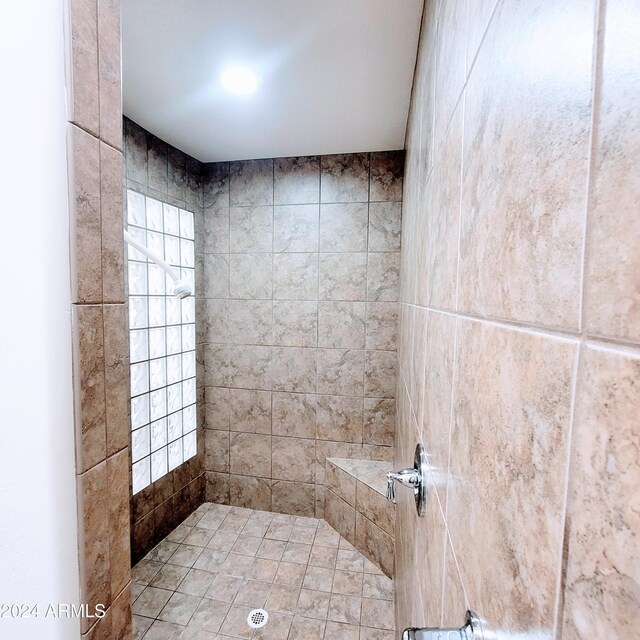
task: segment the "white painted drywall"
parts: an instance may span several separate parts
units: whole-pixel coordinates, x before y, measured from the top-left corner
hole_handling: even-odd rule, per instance
[[[65,113],[63,0],[22,0],[3,3],[0,13],[0,77],[3,83],[0,104],[0,272],[2,276],[2,300],[0,304],[0,604],[40,604],[42,614],[49,603],[78,603],[79,593],[71,368],[67,178],[65,142],[66,117]],[[78,619],[50,618],[28,619],[0,618],[0,637],[4,640],[74,640],[80,636]]]

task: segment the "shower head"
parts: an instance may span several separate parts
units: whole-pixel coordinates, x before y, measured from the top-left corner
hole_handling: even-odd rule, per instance
[[[180,299],[184,299],[192,294],[192,288],[188,281],[180,278],[177,270],[172,267],[162,259],[145,246],[135,240],[128,231],[127,229],[124,229],[124,237],[125,241],[151,260],[166,272],[170,276],[174,283],[174,295]]]
[[[186,298],[192,294],[191,285],[185,280],[178,280],[175,284],[174,291],[174,295],[180,299]]]

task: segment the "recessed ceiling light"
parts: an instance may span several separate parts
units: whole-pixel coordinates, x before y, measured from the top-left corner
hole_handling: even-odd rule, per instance
[[[239,95],[248,95],[256,91],[259,83],[259,79],[256,73],[245,67],[234,66],[236,67],[231,67],[224,71],[221,77],[222,85],[230,92]]]

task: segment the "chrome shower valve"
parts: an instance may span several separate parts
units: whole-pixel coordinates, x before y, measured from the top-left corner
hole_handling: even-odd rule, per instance
[[[396,492],[395,485],[397,481],[404,486],[413,488],[418,515],[423,518],[425,511],[426,500],[427,488],[426,490],[427,457],[423,445],[419,442],[416,446],[414,458],[414,467],[395,472],[391,471],[387,473],[387,487],[386,498],[394,503],[396,502]]]

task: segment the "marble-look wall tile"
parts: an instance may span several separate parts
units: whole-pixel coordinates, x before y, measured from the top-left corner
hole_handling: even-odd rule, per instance
[[[400,251],[401,243],[401,228],[402,206],[402,202],[371,202],[369,205],[368,240],[368,247],[369,251],[383,252],[390,251]]]
[[[368,397],[384,397],[391,398],[395,396],[397,367],[397,356],[395,351],[367,351],[365,357],[365,395]]]
[[[102,264],[100,259],[95,259],[102,253],[100,200],[101,188],[100,159],[100,141],[81,129],[71,124],[67,128],[69,164],[69,185],[71,217],[72,302],[91,303],[101,302],[103,298]]]
[[[205,466],[207,470],[220,473],[229,473],[230,440],[230,436],[229,432],[207,429],[206,428],[204,433],[205,439]]]
[[[271,477],[272,464],[271,457],[271,436],[260,434],[232,433],[230,440],[230,470],[232,474],[236,474],[269,478]]]
[[[202,299],[196,301],[196,313],[199,320],[196,327],[201,335],[201,340],[206,343],[225,343],[229,342],[229,308],[232,301],[224,299]]]
[[[129,446],[130,432],[129,375],[129,361],[128,334],[123,330],[126,326],[126,305],[103,305],[104,358],[106,438],[106,455],[110,456]]]
[[[230,362],[230,346],[221,344],[210,344],[204,346],[204,356],[205,360],[204,375],[204,386],[221,387],[229,386]]]
[[[272,374],[272,389],[279,391],[302,392],[315,392],[317,371],[316,356],[316,348],[311,349],[292,347],[273,347]]]
[[[590,333],[632,341],[637,344],[640,340],[640,258],[637,248],[640,241],[640,183],[636,163],[640,150],[640,115],[637,108],[637,102],[640,95],[640,76],[637,72],[640,61],[640,47],[635,36],[634,21],[626,18],[636,10],[630,0],[614,0],[607,3],[603,18],[605,26],[598,99],[596,110],[592,164],[591,194],[588,219],[585,295],[586,305],[586,328]]]
[[[317,437],[321,440],[361,443],[363,428],[363,399],[340,396],[317,396]]]
[[[69,5],[70,25],[71,32],[67,44],[70,49],[68,56],[70,62],[71,72],[68,78],[68,120],[77,124],[83,129],[97,136],[100,128],[100,109],[98,55],[98,3],[94,0],[71,0]]]
[[[153,189],[161,193],[168,195],[168,147],[167,143],[151,134],[147,136],[147,172],[148,186]]]
[[[279,158],[274,161],[274,201],[275,205],[288,204],[295,204],[318,203],[320,192],[320,156],[309,156],[307,157]]]
[[[272,397],[272,431],[273,435],[297,437],[302,438],[315,438],[316,424],[316,396],[312,394],[273,392]]]
[[[426,207],[429,212],[428,222],[425,226],[425,270],[424,287],[419,299],[424,300],[427,306],[440,309],[454,310],[457,303],[456,299],[458,270],[458,249],[460,218],[460,175],[462,156],[463,114],[462,104],[459,104],[453,116],[439,152],[438,158],[426,187]]]
[[[396,529],[396,626],[458,626],[466,608],[475,608],[485,621],[485,633],[571,638],[626,634],[639,597],[631,496],[636,465],[626,459],[635,452],[629,410],[633,403],[637,366],[637,277],[632,248],[637,242],[637,186],[631,169],[638,142],[635,105],[639,75],[631,70],[639,52],[627,1],[553,3],[545,1],[532,6],[486,0],[468,3],[426,1],[408,127],[403,206],[399,348],[400,372],[395,464],[401,468],[410,461],[416,440],[422,440],[432,457],[432,499],[425,520],[417,519],[409,496],[399,495]],[[491,318],[471,322],[467,314]],[[545,51],[545,56],[530,57],[531,50]],[[483,553],[476,545],[481,534]]]
[[[273,300],[273,343],[277,346],[287,346],[314,347],[317,343],[317,331],[318,303],[314,301],[285,301]]]
[[[637,453],[640,447],[637,410],[640,399],[640,354],[588,345],[582,353],[579,378],[580,397],[577,404],[572,447],[572,460],[568,512],[568,549],[563,628],[563,637],[581,639],[600,636],[623,637],[633,632],[635,615],[640,603],[640,556],[638,552],[637,499],[640,476]]]
[[[346,349],[318,349],[317,369],[318,373],[317,393],[356,396],[364,395],[364,369],[365,355],[363,350]]]
[[[229,207],[216,205],[204,208],[203,219],[203,228],[200,234],[200,238],[203,253],[228,253],[230,249],[230,236]],[[199,239],[198,236],[196,236],[196,243]]]
[[[389,577],[394,576],[394,542],[391,536],[367,518],[362,515],[356,509],[355,516],[356,521],[355,544],[358,549],[362,549],[364,555],[381,568],[384,573]]]
[[[591,101],[593,29],[589,28],[571,40],[571,56],[576,62],[569,84],[562,73],[566,50],[549,46],[545,69],[549,80],[541,83],[530,72],[530,52],[541,32],[549,42],[566,37],[561,30],[548,29],[549,25],[573,23],[593,25],[594,2],[573,2],[555,6],[545,1],[534,6],[515,8],[499,4],[469,78],[465,93],[465,110],[463,199],[460,250],[460,309],[471,313],[575,330],[579,327],[579,294],[584,224]],[[509,72],[496,73],[496,61],[509,58]],[[496,182],[505,186],[496,190]]]
[[[277,479],[313,483],[315,479],[315,439],[289,438],[278,437],[274,436],[272,440],[272,478]]]
[[[321,171],[320,190],[322,203],[361,202],[367,202],[369,194],[369,154],[359,153],[357,154],[349,154],[325,156],[321,156]]]
[[[273,254],[273,299],[290,300],[318,300],[318,254],[312,253]]]
[[[206,474],[206,492],[205,490],[206,501],[222,504],[230,504],[230,483],[229,474],[211,472],[207,471]]]
[[[367,444],[393,446],[395,433],[396,401],[392,399],[372,398],[365,398],[364,403],[364,419],[363,442]]]
[[[380,350],[395,350],[397,342],[398,322],[398,312],[399,308],[397,302],[369,302],[367,306],[366,333],[366,348]]]
[[[397,305],[393,292],[396,273],[386,280],[385,265],[398,256],[401,224],[402,152],[373,153],[374,169],[369,173],[370,154],[324,158],[290,158],[205,165],[202,169],[202,204],[200,249],[204,275],[203,300],[198,303],[198,339],[203,353],[205,424],[209,429],[276,436],[268,461],[276,468],[278,459],[291,453],[279,449],[293,439],[309,442],[307,449],[316,461],[292,480],[275,471],[253,473],[256,480],[239,487],[237,478],[246,473],[231,470],[232,482],[223,470],[208,479],[207,493],[238,504],[268,504],[271,509],[302,515],[322,515],[324,509],[323,466],[327,454],[392,460],[395,405],[379,388],[389,380],[370,375],[369,386],[377,404],[370,409],[366,451],[363,447],[365,379],[365,347],[394,351],[396,339]],[[368,249],[391,255],[374,259],[370,270]],[[335,400],[324,400],[319,418],[317,393]],[[369,189],[377,199],[369,215]],[[367,303],[367,283],[374,297],[381,300]],[[330,424],[329,412],[338,422]]]
[[[205,209],[217,206],[230,207],[230,166],[228,162],[221,162],[219,163],[212,163],[203,165],[203,205]]]
[[[339,300],[346,301],[364,300],[366,296],[367,258],[367,253],[322,253],[319,257],[319,300]]]
[[[284,481],[280,480],[274,480],[272,484],[272,498],[271,511],[305,517],[313,517],[315,514],[315,493],[314,489],[315,485],[306,483]]]
[[[320,302],[318,314],[318,346],[329,348],[363,349],[365,344],[365,322],[366,304],[361,302]]]
[[[248,160],[230,163],[230,204],[234,206],[273,205],[273,160]]]
[[[320,208],[320,251],[327,252],[360,252],[367,251],[368,208],[366,203],[356,203],[354,204],[323,204]]]
[[[230,391],[228,388],[212,387],[205,387],[206,429],[230,430]]]
[[[467,597],[495,629],[510,633],[538,629],[553,633],[559,564],[562,550],[565,465],[568,447],[572,380],[577,347],[576,342],[470,321],[459,321],[455,411],[450,458],[450,475],[457,480],[450,484],[447,505],[447,517],[452,541],[459,563]],[[477,522],[482,522],[483,545],[492,550],[490,554],[478,554],[475,543]],[[535,553],[530,552],[532,535],[535,540]],[[516,512],[524,515],[514,520]]]
[[[239,476],[231,474],[229,477],[229,504],[249,509],[267,510],[271,510],[271,480],[263,478],[255,478],[245,475]]]
[[[310,204],[308,205],[286,205],[274,207],[273,218],[273,252],[313,252],[318,250],[319,206]]]
[[[120,32],[120,0],[97,0],[98,36],[99,101],[100,138],[116,149],[122,149],[122,107],[121,84],[121,62],[120,53],[121,49]]]
[[[370,189],[369,200],[372,202],[402,202],[404,163],[404,151],[386,151],[372,153],[370,161],[371,165],[370,176]]]
[[[229,317],[234,321],[229,323],[229,343],[234,344],[272,345],[273,339],[272,304],[270,300],[228,300]]]
[[[186,198],[186,155],[175,147],[169,146],[168,149],[168,196],[184,201]]]
[[[229,385],[233,387],[253,389],[262,389],[266,390],[271,389],[272,348],[265,346],[241,345],[232,345],[229,349],[229,372],[228,377]]]
[[[109,498],[107,464],[104,460],[78,477],[79,506],[79,541],[80,579],[82,598],[92,609],[96,604],[111,605],[111,577],[109,557]],[[86,631],[92,623],[92,619],[82,618],[82,630]]]
[[[121,303],[125,301],[124,278],[124,270],[123,210],[124,205],[122,184],[123,162],[122,154],[101,141],[100,146],[100,210],[101,232],[102,270],[102,300],[109,302],[117,302]],[[122,119],[118,118],[119,124]]]
[[[400,254],[397,252],[388,252],[384,253],[368,253],[367,282],[367,300],[374,301],[397,301],[399,296],[400,268]]]
[[[252,207],[233,207],[229,208],[230,231],[230,251],[237,253],[271,252],[273,245],[273,206],[254,206]]]
[[[204,296],[207,298],[229,298],[230,274],[229,256],[221,254],[205,254],[203,258],[205,279],[204,286]]]
[[[129,489],[129,456],[127,448],[107,459],[107,471],[109,514],[108,520],[109,538],[109,555],[111,596],[112,602],[131,580],[130,532]]]
[[[352,544],[355,544],[355,519],[356,515],[355,508],[346,502],[328,489],[325,493],[325,500],[324,519],[343,537]]]
[[[74,389],[76,442],[78,471],[83,472],[95,466],[106,458],[107,437],[106,426],[104,333],[102,305],[75,305],[72,309],[72,320],[74,351]]]
[[[134,122],[128,118],[124,118],[125,154],[125,174],[127,179],[145,187],[148,185],[148,171],[147,167],[148,157],[148,151],[147,132]]]
[[[272,259],[270,254],[257,254],[230,254],[229,259],[230,270],[229,291],[231,298],[248,299],[271,299],[273,286],[272,269]]]
[[[437,153],[445,134],[456,104],[460,97],[466,78],[466,57],[468,24],[467,19],[468,10],[467,3],[449,2],[441,2],[438,14],[438,26],[434,52],[436,69],[436,78],[434,90],[436,98],[434,116],[434,142]]]
[[[230,389],[230,429],[234,431],[270,434],[272,421],[271,393],[266,391],[259,391],[239,389]]]

